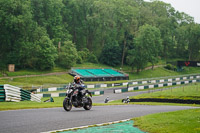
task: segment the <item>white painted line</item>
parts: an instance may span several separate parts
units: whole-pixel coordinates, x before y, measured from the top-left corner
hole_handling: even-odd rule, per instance
[[[98,126],[109,125],[122,122],[130,121],[132,119],[124,119],[126,120],[121,120],[117,121],[104,123],[91,125],[76,127],[64,129],[55,130],[51,131],[41,132],[42,133],[48,133],[61,132],[73,130],[76,130],[85,128]]]

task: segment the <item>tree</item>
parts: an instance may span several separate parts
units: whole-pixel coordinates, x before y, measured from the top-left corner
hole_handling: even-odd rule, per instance
[[[130,45],[129,40],[129,36],[133,35],[135,31],[137,28],[137,19],[136,19],[138,15],[137,4],[135,1],[115,1],[115,12],[116,16],[115,17],[116,27],[117,37],[116,35],[118,41],[122,46],[122,52],[121,63],[121,67],[123,67],[124,63],[125,55],[126,57],[127,49],[128,45]]]
[[[188,59],[191,60],[198,60],[198,59],[200,52],[200,25],[198,24],[196,24],[192,23],[188,25],[188,37],[187,35],[188,41]]]
[[[177,20],[176,19],[176,13],[174,8],[169,4],[165,3],[161,1],[153,1],[150,5],[150,7],[152,11],[152,15],[154,19],[154,25],[158,28],[160,29],[161,37],[163,41],[162,43],[163,45],[163,55],[165,58],[166,59],[172,57],[171,55],[173,55],[175,42],[174,38],[175,34],[175,30],[178,24]]]
[[[105,64],[112,66],[115,66],[120,64],[121,52],[121,50],[118,43],[115,41],[112,42],[104,45],[104,47],[102,51],[102,53],[100,57],[100,61]]]
[[[145,25],[140,27],[138,33],[135,38],[135,45],[134,49],[133,49],[129,51],[129,55],[127,57],[128,64],[132,66],[132,69],[134,65],[135,66],[137,67],[137,72],[138,72],[145,67],[149,60],[150,63],[151,61],[152,67],[153,70],[154,64],[158,61],[158,57],[162,47],[161,42],[160,32],[158,28],[149,25]]]
[[[20,64],[23,65],[24,68],[29,68],[42,70],[49,69],[53,68],[54,66],[55,59],[57,58],[57,53],[56,48],[53,44],[51,40],[49,39],[48,34],[47,34],[45,29],[41,27],[36,27],[36,29],[33,29],[32,36],[30,37],[32,37],[29,43],[25,43],[21,45],[21,49],[19,50],[20,54]]]
[[[142,30],[140,30],[140,34],[142,34],[141,41],[145,44],[147,49],[148,49],[148,60],[152,65],[152,70],[154,67],[155,63],[157,63],[159,59],[160,54],[162,50],[162,43],[160,31],[158,28],[148,25],[146,25],[142,27]]]
[[[135,65],[136,67],[136,61],[135,63],[136,59],[135,57],[136,57],[135,53],[135,49],[132,49],[128,51],[128,56],[126,57],[127,63],[130,67],[131,65],[132,72],[133,72]]]
[[[54,67],[54,62],[57,56],[56,48],[54,46],[52,42],[47,36],[43,36],[43,38],[42,36],[40,40],[39,40],[37,48],[38,50],[37,59],[38,57],[36,69],[37,68],[41,70],[50,69]]]
[[[188,60],[199,60],[200,50],[200,26],[199,24],[191,23],[189,24],[183,24],[179,27],[176,30],[176,38],[177,42],[176,51],[178,57],[183,57]]]
[[[63,42],[63,46],[62,44],[59,54],[58,52],[58,58],[57,63],[61,66],[65,68],[70,68],[77,63],[76,62],[76,61],[78,57],[77,51],[74,44],[70,41]]]
[[[30,4],[30,0],[1,0],[0,3],[0,30],[1,28],[0,35],[0,50],[1,48],[0,58],[1,62],[7,64],[12,63],[16,65],[16,67],[20,67],[23,64],[20,64],[21,57],[20,56],[20,52],[22,48],[23,45],[33,43],[30,41],[31,37],[32,31],[35,27],[34,21],[32,19],[31,9]]]
[[[33,15],[33,20],[37,22],[39,26],[44,27],[45,27],[50,39],[52,40],[55,46],[57,46],[59,42],[64,41],[70,40],[70,36],[66,28],[68,24],[64,23],[63,22],[62,10],[64,7],[64,3],[63,5],[62,0],[31,0],[31,4]]]

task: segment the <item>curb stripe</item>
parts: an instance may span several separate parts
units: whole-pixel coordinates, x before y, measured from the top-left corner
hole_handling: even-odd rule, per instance
[[[84,128],[93,127],[99,126],[108,125],[119,123],[129,121],[132,119],[124,119],[126,120],[121,120],[117,121],[104,123],[98,124],[89,125],[85,126],[76,127],[64,129],[54,130],[53,131],[41,132],[42,133],[52,133],[61,132],[73,130],[84,129]]]

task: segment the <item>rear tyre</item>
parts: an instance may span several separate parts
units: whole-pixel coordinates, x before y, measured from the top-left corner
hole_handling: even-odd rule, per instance
[[[65,98],[63,102],[63,107],[66,111],[70,111],[72,109],[72,105],[69,99],[70,98]]]
[[[82,107],[86,110],[90,110],[92,107],[92,101],[90,97],[87,97],[87,101],[89,101]]]

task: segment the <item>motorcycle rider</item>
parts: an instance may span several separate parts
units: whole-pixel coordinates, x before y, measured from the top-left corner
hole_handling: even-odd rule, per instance
[[[75,76],[74,79],[74,83],[73,84],[78,90],[80,95],[80,99],[83,95],[82,93],[84,92],[81,92],[85,89],[83,83],[83,82],[80,78],[79,76]]]

